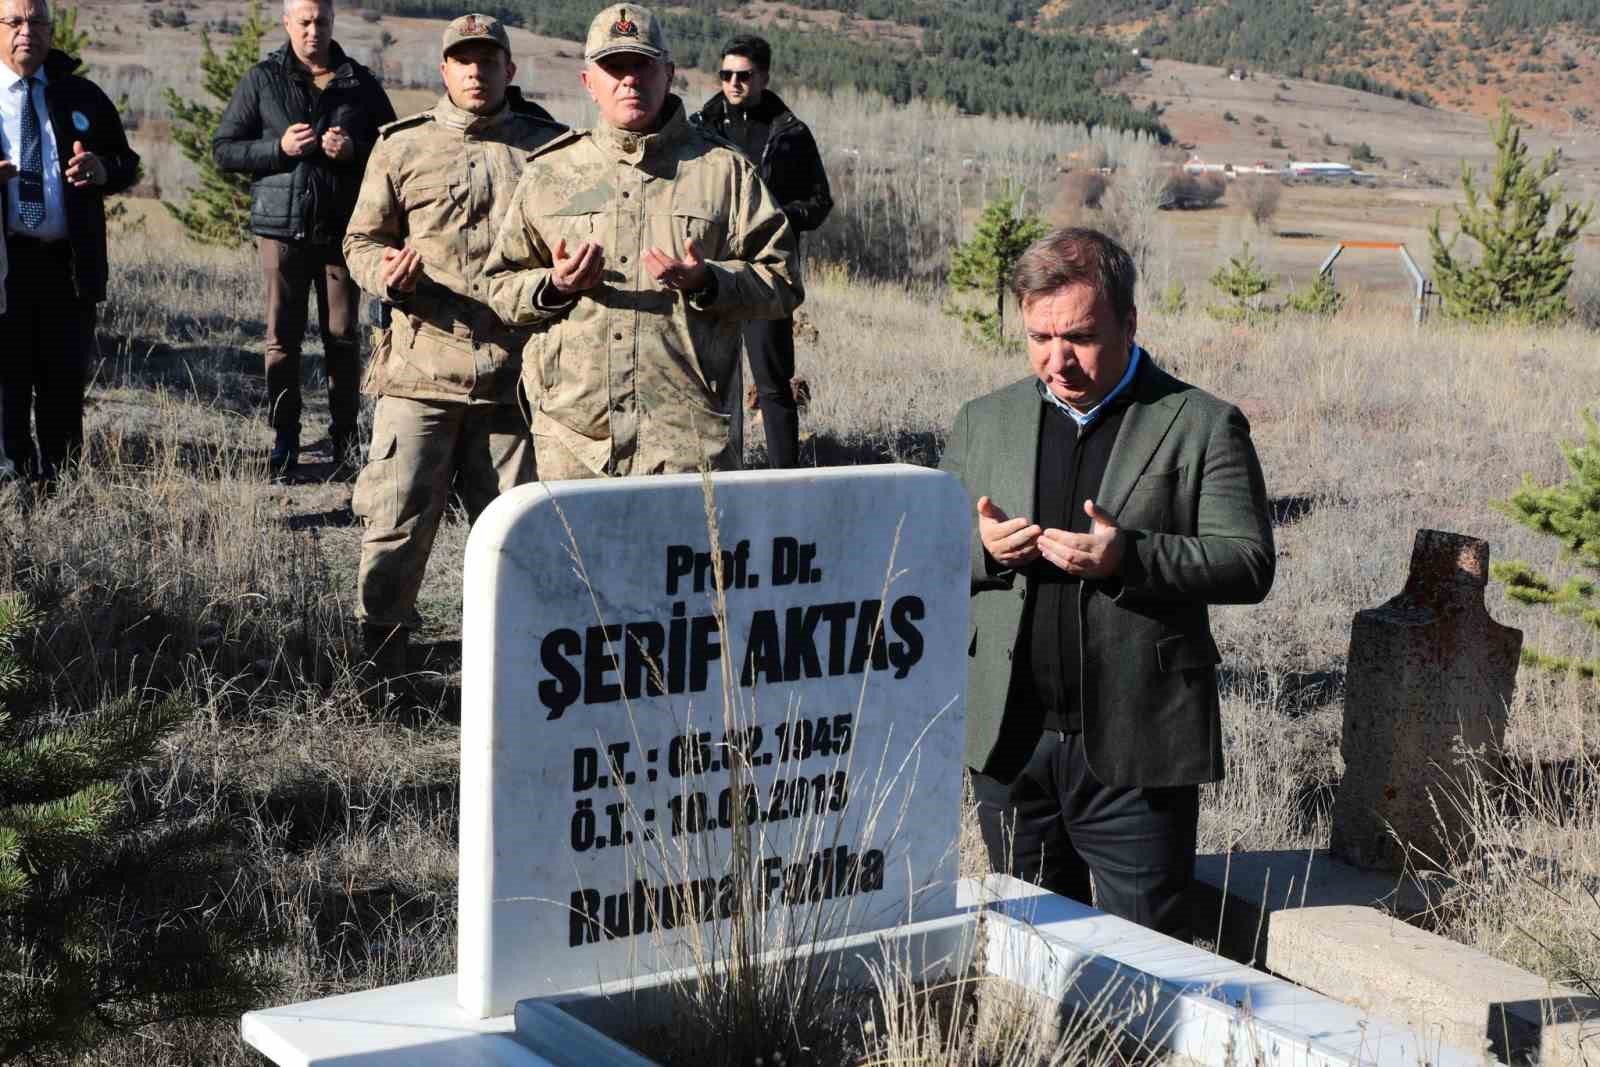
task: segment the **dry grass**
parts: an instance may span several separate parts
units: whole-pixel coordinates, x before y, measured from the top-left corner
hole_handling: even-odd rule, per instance
[[[148,236],[120,240],[89,417],[92,463],[51,497],[0,487],[0,588],[27,590],[50,620],[33,648],[60,715],[131,687],[182,694],[201,710],[149,775],[149,785],[191,809],[226,812],[258,858],[235,888],[283,939],[264,962],[280,976],[285,1002],[450,971],[454,965],[460,567],[466,529],[459,515],[443,527],[424,590],[417,709],[381,717],[365,710],[351,678],[353,581],[358,539],[345,482],[266,485],[259,283],[250,254],[199,251],[152,229]],[[1204,791],[1201,848],[1298,848],[1326,844],[1326,808],[1342,769],[1337,752],[1345,652],[1352,613],[1399,592],[1416,528],[1443,528],[1487,538],[1495,555],[1562,569],[1552,547],[1489,509],[1528,472],[1546,481],[1564,474],[1556,441],[1574,434],[1593,379],[1593,335],[1578,328],[1541,332],[1411,327],[1403,314],[1357,306],[1330,324],[1288,318],[1268,326],[1225,328],[1199,313],[1142,317],[1142,340],[1168,369],[1241,405],[1251,417],[1277,515],[1280,562],[1276,589],[1264,605],[1214,613],[1225,660],[1224,711],[1230,778]],[[1440,920],[1451,934],[1559,980],[1594,982],[1600,870],[1600,688],[1524,675],[1512,710],[1507,778],[1468,798],[1491,861],[1457,865],[1464,876]],[[842,267],[812,266],[807,313],[819,333],[799,353],[815,397],[805,416],[806,456],[818,462],[935,461],[959,403],[1027,373],[1021,355],[994,356],[968,343],[938,309],[941,293],[852,278]],[[101,1051],[102,1063],[246,1062],[229,1022],[163,1028]],[[1596,656],[1581,628],[1518,607],[1490,588],[1490,612],[1551,651]],[[314,357],[307,368],[308,399],[324,393]]]

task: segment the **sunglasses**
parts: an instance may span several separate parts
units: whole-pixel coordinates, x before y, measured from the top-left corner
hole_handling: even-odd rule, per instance
[[[719,71],[720,79],[724,82],[736,82],[742,84],[750,81],[754,73],[754,70],[733,70],[723,69]]]

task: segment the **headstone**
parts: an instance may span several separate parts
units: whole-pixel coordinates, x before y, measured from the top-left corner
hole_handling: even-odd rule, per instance
[[[885,467],[532,484],[502,496],[474,524],[465,561],[459,972],[461,1005],[481,1017],[510,1011],[517,1000],[691,965],[740,945],[757,951],[948,915],[954,910],[969,596],[969,503],[953,477],[920,467]]]
[[[1467,823],[1458,803],[1470,774],[1483,772],[1468,753],[1495,760],[1502,745],[1522,640],[1522,631],[1500,625],[1489,618],[1482,598],[1488,575],[1489,549],[1485,541],[1446,532],[1419,530],[1404,591],[1380,607],[1356,613],[1348,656],[1342,742],[1345,771],[1333,808],[1331,850],[1336,857],[1358,867],[1399,871],[1409,862],[1424,867],[1442,864],[1469,844]]]

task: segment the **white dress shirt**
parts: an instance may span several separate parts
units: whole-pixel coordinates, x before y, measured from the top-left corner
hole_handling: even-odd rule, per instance
[[[44,88],[48,80],[42,66],[35,74],[33,102],[41,129],[45,213],[43,222],[38,229],[29,229],[22,224],[18,210],[19,179],[15,178],[5,184],[5,228],[7,232],[49,241],[67,238],[62,164],[54,131],[46,109]],[[23,98],[25,87],[24,79],[8,67],[0,66],[0,153],[20,168],[22,163],[21,131]]]

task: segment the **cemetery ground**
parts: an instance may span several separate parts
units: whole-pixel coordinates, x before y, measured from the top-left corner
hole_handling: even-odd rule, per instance
[[[125,691],[182,696],[198,713],[129,791],[178,815],[223,812],[251,860],[217,905],[252,914],[278,938],[258,962],[278,978],[277,1004],[447,973],[455,969],[461,568],[466,526],[458,514],[444,526],[429,568],[410,699],[382,713],[364,706],[351,672],[358,637],[350,615],[360,529],[348,506],[350,482],[331,479],[317,409],[308,414],[309,470],[293,486],[266,482],[259,282],[251,252],[205,250],[168,236],[154,219],[144,235],[118,240],[89,407],[90,463],[51,497],[0,488],[0,589],[24,591],[45,614],[30,651],[54,714],[64,716]],[[1342,772],[1338,748],[1344,662],[1352,614],[1401,590],[1415,530],[1427,526],[1486,538],[1497,560],[1518,558],[1566,573],[1552,546],[1491,509],[1529,473],[1546,484],[1566,475],[1557,443],[1578,435],[1581,409],[1594,400],[1593,334],[1582,330],[1465,329],[1433,321],[1418,333],[1403,311],[1356,307],[1330,322],[1292,317],[1253,326],[1223,326],[1197,310],[1163,316],[1147,301],[1140,338],[1165,368],[1240,405],[1250,417],[1273,504],[1280,561],[1275,589],[1263,605],[1216,610],[1229,778],[1202,793],[1201,852],[1325,847],[1332,790]],[[1522,671],[1511,711],[1505,780],[1483,781],[1466,797],[1483,851],[1452,859],[1432,921],[1441,932],[1563,983],[1600,987],[1600,685]],[[814,392],[804,418],[806,460],[826,464],[903,460],[932,465],[959,403],[1027,373],[1020,347],[999,355],[967,343],[934,294],[852,277],[840,267],[812,265],[800,357]],[[229,1020],[156,1026],[96,1051],[85,1063],[252,1063]],[[1597,651],[1577,628],[1511,603],[1493,583],[1487,601],[1496,620],[1525,629],[1529,646],[1593,659]],[[316,356],[307,359],[308,397],[324,392]]]

